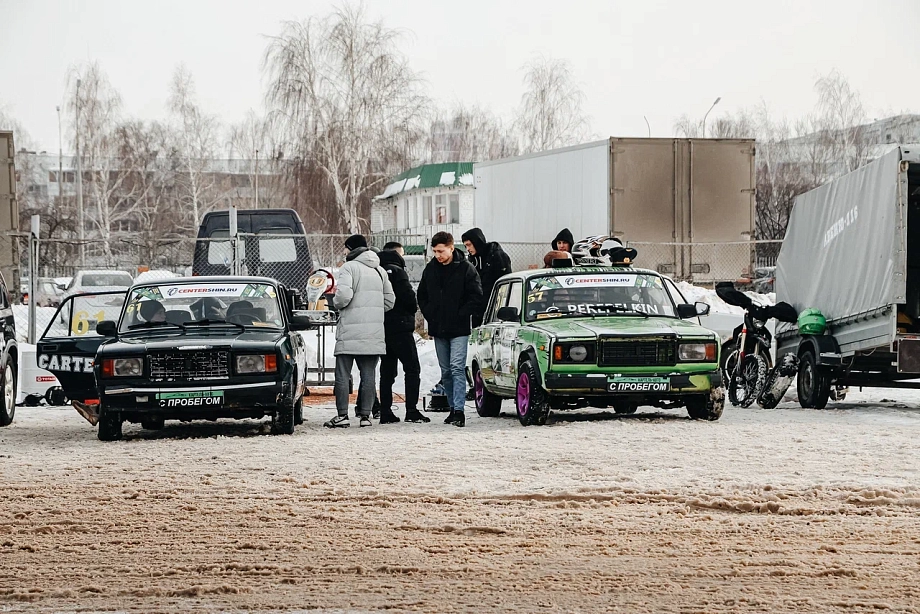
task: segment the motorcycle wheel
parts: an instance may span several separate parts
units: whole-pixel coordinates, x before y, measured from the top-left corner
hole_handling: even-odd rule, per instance
[[[751,354],[744,357],[739,367],[729,372],[728,390],[729,401],[735,406],[746,408],[753,404],[763,390],[767,379],[768,366],[764,357],[758,354]],[[725,367],[728,367],[728,360]]]

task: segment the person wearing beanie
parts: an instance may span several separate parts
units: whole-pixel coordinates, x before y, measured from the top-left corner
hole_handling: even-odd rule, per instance
[[[336,291],[333,297],[333,306],[340,312],[336,330],[336,343],[334,352],[336,359],[334,388],[337,416],[323,424],[329,428],[349,427],[348,408],[351,372],[353,365],[357,361],[360,374],[359,398],[360,426],[369,426],[372,407],[376,394],[376,367],[380,356],[386,353],[385,331],[384,327],[385,313],[394,307],[395,295],[386,271],[380,267],[380,260],[376,253],[368,249],[366,239],[360,235],[353,235],[347,239],[345,245],[350,250],[338,274]]]
[[[574,238],[572,232],[567,228],[563,228],[554,239],[551,244],[552,249],[555,250],[567,252],[571,252],[574,243]]]

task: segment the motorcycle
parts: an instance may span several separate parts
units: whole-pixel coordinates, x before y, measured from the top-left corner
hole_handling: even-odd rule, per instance
[[[791,353],[780,358],[774,367],[771,356],[772,335],[766,325],[771,318],[784,322],[796,322],[797,314],[792,306],[784,302],[773,305],[760,305],[745,294],[737,290],[732,282],[721,282],[716,285],[716,293],[722,300],[731,305],[740,307],[745,310],[743,324],[736,328],[723,353],[722,371],[723,379],[726,384],[729,400],[734,406],[749,407],[756,401],[761,408],[774,409],[782,399],[798,370],[798,357]]]

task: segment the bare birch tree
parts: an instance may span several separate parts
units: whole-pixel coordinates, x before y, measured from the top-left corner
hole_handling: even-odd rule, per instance
[[[179,190],[179,201],[188,215],[183,224],[186,229],[195,231],[204,214],[213,208],[222,199],[215,189],[214,173],[209,172],[217,145],[218,125],[216,119],[203,112],[196,102],[193,77],[182,65],[175,69],[171,85],[168,105],[177,139],[176,155],[177,161],[177,186]]]
[[[399,166],[389,164],[391,154],[405,149],[406,136],[417,130],[428,102],[419,91],[421,82],[398,47],[400,33],[381,23],[369,21],[363,7],[346,6],[335,9],[328,17],[297,22],[286,22],[280,35],[273,38],[265,56],[264,65],[269,81],[267,104],[276,114],[293,154],[303,166],[313,162],[321,169],[334,191],[339,227],[357,233],[369,207],[369,198]]]
[[[230,127],[229,147],[231,158],[241,163],[248,179],[246,194],[252,197],[260,208],[281,207],[284,203],[289,182],[282,144],[276,127],[270,118],[263,118],[251,110],[243,121]],[[244,198],[244,190],[238,187],[236,197],[240,199]],[[254,198],[258,189],[258,199]]]
[[[815,110],[814,123],[819,132],[824,145],[829,149],[829,155],[840,170],[835,174],[852,171],[869,162],[871,142],[865,126],[867,118],[859,93],[851,88],[846,78],[837,71],[832,72],[818,79],[815,84],[815,90],[818,95],[818,100]]]
[[[588,137],[589,121],[583,110],[584,94],[573,78],[568,61],[540,57],[525,66],[524,84],[525,88],[515,126],[520,134],[524,153],[536,152],[578,143]]]
[[[470,161],[480,161],[513,156],[520,152],[512,129],[504,125],[502,121],[488,110],[475,105],[471,106],[457,104],[447,113],[437,113],[431,123],[428,150],[428,159],[433,162]]]

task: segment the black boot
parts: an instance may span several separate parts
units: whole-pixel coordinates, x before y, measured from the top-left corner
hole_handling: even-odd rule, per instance
[[[386,424],[399,423],[400,421],[399,417],[394,414],[391,408],[385,409],[381,408],[379,416],[379,424]]]
[[[457,415],[453,421],[453,425],[457,427],[465,427],[465,412],[456,412]]]
[[[451,410],[447,416],[444,421],[445,424],[453,424],[458,418],[458,414],[462,413],[452,410]]]
[[[421,413],[416,409],[406,409],[405,422],[410,423],[429,423],[431,419]]]

